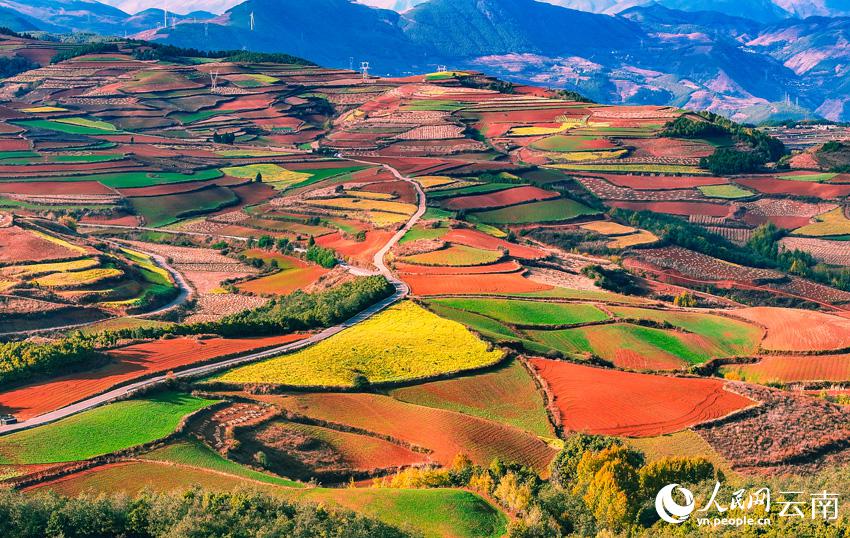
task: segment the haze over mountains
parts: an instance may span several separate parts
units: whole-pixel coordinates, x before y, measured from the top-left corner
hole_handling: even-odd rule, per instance
[[[665,104],[716,111],[739,120],[758,121],[770,118],[821,116],[835,120],[850,120],[850,17],[820,15],[850,15],[850,0],[664,0],[648,5],[642,0],[551,0],[547,3],[530,0],[361,0],[392,9],[378,9],[348,0],[247,0],[216,16],[206,11],[172,19],[173,27],[162,28],[163,11],[151,9],[133,17],[114,7],[89,0],[0,0],[0,24],[23,30],[69,31],[78,30],[121,35],[126,32],[143,38],[188,47],[288,52],[328,66],[345,67],[368,59],[377,74],[400,74],[432,71],[441,64],[454,69],[480,69],[508,79],[576,90],[599,102]],[[214,10],[224,5],[221,0],[199,0],[190,5]],[[142,7],[145,0],[108,0],[119,5]],[[254,31],[249,26],[252,11],[256,20]]]

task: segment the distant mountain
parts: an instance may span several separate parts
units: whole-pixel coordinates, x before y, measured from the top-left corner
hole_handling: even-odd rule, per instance
[[[689,12],[702,11],[715,11],[734,16],[742,17],[761,22],[774,22],[791,17],[804,18],[811,16],[850,16],[850,0],[547,0],[552,3],[569,8],[600,13],[618,13],[633,7],[651,5],[656,3],[665,7]]]
[[[49,25],[40,22],[35,19],[26,16],[13,9],[6,7],[0,7],[0,26],[22,32],[30,31],[47,30]]]
[[[347,0],[249,0],[225,12],[214,24],[185,23],[158,32],[148,37],[180,46],[210,49],[245,49],[259,51],[283,51],[321,64],[346,68],[353,61],[369,60],[375,68],[382,71],[424,68],[425,52],[405,35],[400,22],[401,16],[395,11],[377,9]],[[255,15],[255,30],[250,29],[250,13]]]
[[[636,47],[646,36],[640,27],[627,20],[565,9],[533,0],[430,0],[403,14],[402,27],[409,38],[433,54],[446,58],[508,54],[516,52],[543,54],[550,56],[573,55],[593,56],[606,55],[615,50],[626,50]]]
[[[10,9],[21,15],[28,20],[35,20],[37,26],[44,30],[67,32],[80,31],[111,35],[123,34],[125,29],[123,23],[130,16],[121,10],[94,0],[0,0],[0,6]]]
[[[383,9],[390,9],[399,12],[403,12],[409,10],[417,5],[427,1],[428,0],[358,0],[359,3]]]
[[[136,14],[127,18],[124,23],[126,30],[132,33],[153,29],[164,25],[165,21],[165,14],[162,9],[150,8]],[[206,21],[214,19],[218,16],[209,12],[201,11],[197,11],[182,15],[176,14],[169,12],[169,24],[187,21]]]
[[[118,8],[125,12],[132,14],[137,14],[151,8],[161,9],[166,8],[170,11],[182,15],[187,15],[193,11],[204,11],[210,13],[220,14],[239,3],[243,0],[181,0],[177,1],[155,0],[99,0],[104,3]]]

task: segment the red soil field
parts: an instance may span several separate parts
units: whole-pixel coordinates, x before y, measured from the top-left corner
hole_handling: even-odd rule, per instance
[[[316,242],[319,246],[332,249],[353,263],[362,266],[371,266],[375,254],[387,243],[394,233],[393,231],[379,230],[371,230],[366,232],[366,240],[362,242],[347,238],[340,233],[331,234],[316,238]]]
[[[441,275],[498,274],[515,273],[524,269],[519,263],[512,261],[506,261],[498,263],[487,265],[460,267],[438,266],[430,266],[411,264],[400,262],[395,263],[395,269],[398,273],[412,275]]]
[[[417,199],[416,189],[410,183],[403,181],[386,181],[388,182],[375,183],[365,186],[361,190],[368,192],[385,193],[398,195],[398,200],[402,202],[411,203],[415,203]]]
[[[0,229],[0,263],[11,263],[29,261],[42,261],[73,258],[81,256],[81,253],[44,239],[29,231],[15,226]]]
[[[798,196],[806,196],[824,199],[833,199],[850,195],[850,185],[838,185],[801,181],[776,179],[770,175],[765,177],[753,177],[736,179],[735,182],[745,187],[767,194],[786,194]]]
[[[307,394],[291,397],[258,397],[264,400],[273,402],[293,412],[333,423],[348,425],[395,438],[407,443],[432,450],[431,459],[443,465],[450,465],[456,454],[466,453],[474,463],[487,465],[495,458],[525,464],[544,474],[556,451],[535,436],[512,427],[459,413],[400,402],[389,397],[372,394]]]
[[[14,138],[10,139],[0,139],[0,151],[26,151],[30,150],[30,144],[28,140],[21,138]]]
[[[297,290],[307,287],[329,271],[318,266],[309,264],[297,258],[281,255],[274,255],[273,258],[278,260],[282,268],[292,267],[281,272],[262,277],[242,283],[237,286],[241,291],[261,295],[285,295]]]
[[[325,472],[344,471],[348,469],[360,471],[369,471],[398,468],[428,463],[429,457],[425,454],[414,452],[408,448],[377,437],[294,423],[274,422],[264,427],[253,437],[267,446],[280,449],[299,460],[303,458],[314,471]]]
[[[533,358],[530,362],[549,388],[565,429],[570,431],[631,437],[651,437],[675,432],[709,420],[720,418],[754,404],[752,400],[724,390],[724,382],[716,379],[681,378],[632,373],[591,367],[567,362]]]
[[[496,192],[487,194],[459,197],[450,199],[443,204],[444,207],[454,210],[463,209],[476,209],[495,208],[520,204],[527,202],[546,200],[559,197],[557,193],[530,186],[525,186]]]
[[[840,350],[850,348],[850,319],[814,311],[785,308],[761,307],[754,307],[729,311],[730,314],[766,327],[766,335],[761,345],[763,349],[775,351],[806,352]]]
[[[730,211],[729,206],[714,203],[702,202],[675,202],[671,201],[645,202],[611,201],[607,204],[614,207],[638,211],[646,210],[661,213],[686,216],[695,215],[701,215],[715,217],[724,217],[728,215]]]
[[[668,190],[694,188],[701,186],[717,185],[729,183],[727,179],[718,177],[688,176],[651,176],[629,175],[603,174],[595,174],[590,177],[596,177],[601,178],[617,186],[639,190]]]
[[[215,108],[215,110],[228,111],[263,109],[269,107],[274,99],[274,96],[258,94],[259,95],[246,95],[240,96],[233,100],[221,104]]]
[[[68,182],[54,181],[43,181],[41,182],[0,182],[0,193],[11,194],[34,195],[107,195],[114,194],[114,191],[95,181]]]
[[[468,274],[452,275],[452,278],[447,278],[443,275],[403,275],[403,279],[411,288],[413,294],[423,296],[448,295],[473,295],[478,294],[507,295],[552,290],[553,286],[536,282],[525,278],[519,273],[511,273],[507,274]]]
[[[126,197],[144,197],[163,196],[191,192],[218,184],[222,181],[218,180],[194,181],[190,181],[175,183],[156,185],[147,187],[129,188],[123,188],[119,189],[121,194]]]
[[[98,224],[104,224],[122,226],[139,226],[140,222],[139,217],[134,215],[118,215],[112,216],[90,215],[85,215],[80,220],[81,223]]]
[[[835,355],[803,356],[766,356],[759,363],[729,366],[723,370],[737,373],[748,381],[763,383],[775,381],[782,382],[817,381],[850,381],[850,354]]]
[[[645,156],[661,158],[692,159],[696,159],[709,156],[714,153],[715,148],[707,143],[699,141],[665,138],[649,138],[645,139],[629,139],[627,145],[635,147],[635,157],[641,157]]]
[[[546,257],[548,255],[545,251],[532,247],[520,245],[499,239],[479,231],[470,229],[453,229],[446,234],[442,239],[446,241],[489,250],[507,249],[510,256],[521,259],[538,259]]]
[[[293,334],[284,336],[246,339],[224,339],[218,338],[203,340],[185,338],[155,341],[117,349],[109,352],[113,362],[95,370],[77,373],[14,389],[0,394],[0,412],[13,414],[23,420],[55,410],[103,392],[117,385],[155,373],[160,373],[220,357],[273,347],[302,339],[307,335]]]

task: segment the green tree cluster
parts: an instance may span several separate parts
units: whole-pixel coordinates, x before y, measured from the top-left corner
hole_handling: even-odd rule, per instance
[[[131,537],[135,538],[182,537],[220,537],[239,538],[283,536],[310,538],[398,538],[409,536],[406,532],[378,521],[343,510],[331,510],[317,505],[287,501],[275,496],[249,491],[238,491],[231,493],[216,493],[196,489],[183,493],[143,493],[133,498],[125,496],[82,496],[78,498],[67,498],[52,494],[24,494],[8,490],[0,491],[0,536],[20,538],[41,538],[46,536],[79,537]]]
[[[105,358],[97,350],[98,346],[103,345],[109,337],[97,336],[89,336],[78,333],[70,337],[49,342],[32,341],[28,340],[17,342],[0,343],[0,386],[23,381],[36,377],[54,375],[92,366]]]

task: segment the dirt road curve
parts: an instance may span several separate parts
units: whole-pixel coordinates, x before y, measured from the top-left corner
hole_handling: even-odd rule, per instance
[[[408,221],[375,255],[374,264],[395,288],[394,294],[342,323],[326,329],[306,339],[268,350],[180,371],[172,375],[177,378],[186,378],[204,376],[239,365],[272,357],[304,348],[322,341],[367,319],[407,296],[410,291],[407,285],[395,277],[385,263],[384,259],[387,253],[420,219],[426,210],[426,200],[424,192],[419,184],[413,180],[403,176],[394,168],[384,165],[394,176],[415,186],[419,198],[417,211]],[[49,413],[44,414],[19,423],[0,427],[0,435],[44,425],[116,400],[128,397],[139,390],[165,381],[170,376],[160,375],[141,381],[120,387]]]

